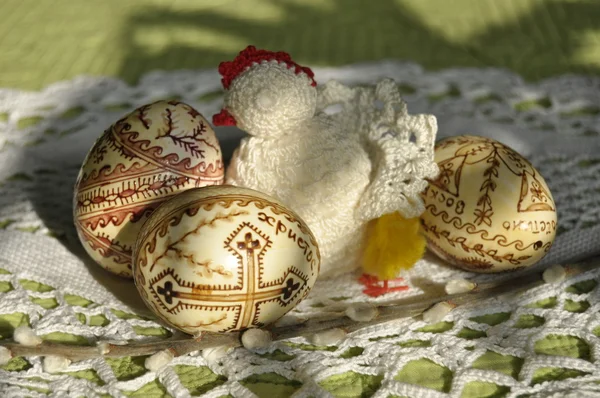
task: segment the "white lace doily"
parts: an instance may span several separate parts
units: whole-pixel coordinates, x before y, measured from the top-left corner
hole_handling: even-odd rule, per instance
[[[0,370],[0,396],[122,396],[134,394],[140,396],[254,396],[271,388],[273,396],[408,396],[412,397],[507,396],[566,396],[566,391],[577,391],[576,396],[600,396],[600,369],[598,360],[600,327],[599,272],[592,271],[557,285],[548,285],[509,299],[487,301],[452,311],[440,325],[428,326],[420,320],[409,319],[360,330],[335,347],[314,347],[302,338],[275,343],[266,351],[254,353],[238,348],[220,361],[208,362],[198,354],[178,358],[157,372],[146,371],[137,359],[110,360],[98,359],[71,364],[64,373],[51,375],[43,371],[40,358],[16,359]],[[154,321],[134,314],[148,315],[131,282],[117,279],[86,260],[71,223],[72,186],[83,158],[97,136],[123,113],[157,99],[180,98],[208,117],[220,109],[220,80],[216,71],[150,72],[134,87],[112,78],[83,77],[52,85],[40,93],[0,89],[0,268],[9,272],[0,274],[0,335],[6,338],[17,325],[28,322],[37,333],[49,340],[86,344],[102,340],[139,340],[165,337],[169,332]],[[519,77],[499,69],[460,69],[426,73],[416,64],[384,63],[314,70],[319,83],[335,78],[347,84],[375,83],[380,77],[391,77],[401,85],[411,113],[432,113],[439,118],[439,137],[465,133],[494,137],[526,156],[539,170],[552,190],[559,212],[559,236],[544,264],[579,260],[600,253],[600,133],[600,77],[563,76],[533,84],[524,83]],[[326,312],[328,306],[370,300],[352,275],[344,275],[333,283],[319,283],[297,310],[308,316]],[[453,269],[428,256],[405,275],[411,290],[377,299],[384,300],[429,292],[429,287],[455,277],[473,276]],[[217,129],[226,156],[230,155],[242,135],[236,129]]]

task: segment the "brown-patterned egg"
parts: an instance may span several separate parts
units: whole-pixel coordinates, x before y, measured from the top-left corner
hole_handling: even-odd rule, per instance
[[[441,172],[422,194],[426,209],[420,218],[428,243],[428,248],[443,259],[460,268],[471,271],[488,273],[518,269],[532,265],[541,259],[551,248],[557,230],[557,218],[556,207],[546,182],[536,169],[517,152],[497,141],[488,138],[464,135],[445,139],[435,146],[435,160]]]
[[[148,307],[168,324],[186,333],[195,334],[202,331],[225,332],[262,326],[274,322],[295,306],[308,294],[318,275],[320,264],[320,255],[316,240],[306,224],[293,212],[273,198],[250,189],[224,185],[187,190],[161,205],[150,217],[143,227],[134,250],[134,280],[138,290]]]
[[[109,127],[92,147],[83,163],[75,186],[74,205],[74,219],[79,238],[89,255],[104,268],[120,276],[131,277],[132,248],[142,225],[155,208],[166,199],[187,189],[209,185],[223,184],[224,172],[221,150],[213,130],[205,118],[191,106],[177,101],[158,101],[135,110]]]

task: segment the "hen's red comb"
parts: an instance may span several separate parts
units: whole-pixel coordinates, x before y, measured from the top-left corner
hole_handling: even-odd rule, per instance
[[[237,123],[235,119],[226,109],[222,109],[218,114],[213,115],[213,124],[216,126],[236,126]]]
[[[232,81],[249,67],[256,63],[263,61],[270,61],[275,60],[279,62],[283,62],[287,64],[289,68],[294,68],[296,74],[303,72],[311,79],[313,88],[317,84],[314,78],[314,74],[310,68],[301,66],[297,64],[292,60],[290,55],[284,52],[276,52],[265,50],[259,50],[254,46],[249,46],[239,53],[233,61],[220,63],[218,70],[222,77],[223,88],[228,89]]]

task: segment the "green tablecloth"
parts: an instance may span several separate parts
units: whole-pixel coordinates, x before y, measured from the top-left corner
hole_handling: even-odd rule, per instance
[[[389,58],[414,61],[429,69],[438,69],[456,66],[498,66],[508,68],[531,80],[572,72],[600,73],[600,2],[593,0],[281,0],[93,0],[2,0],[0,6],[0,87],[39,89],[51,83],[83,74],[116,76],[132,83],[146,72],[159,69],[194,69],[215,67],[220,61],[228,59],[248,44],[289,51],[299,62],[312,66],[337,65]]]

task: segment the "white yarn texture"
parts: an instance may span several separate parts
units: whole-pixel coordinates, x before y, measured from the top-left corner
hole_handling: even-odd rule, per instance
[[[367,223],[384,215],[398,211],[406,218],[418,217],[425,209],[419,194],[428,186],[425,178],[433,178],[439,173],[433,155],[437,124],[434,115],[409,115],[398,86],[392,79],[385,79],[372,86],[352,88],[333,80],[324,85],[317,98],[317,89],[310,86],[310,80],[303,74],[298,75],[284,64],[271,62],[253,65],[234,80],[225,97],[225,107],[251,136],[243,139],[226,172],[226,183],[252,188],[274,196],[300,215],[315,235],[321,254],[320,278],[330,278],[359,268],[361,248]],[[342,105],[342,110],[330,116],[325,112],[331,105]]]
[[[116,363],[102,359],[72,363],[58,373],[45,373],[42,358],[28,358],[29,365],[13,370],[0,367],[0,396],[124,396],[137,391],[137,396],[219,396],[254,397],[260,383],[298,397],[344,396],[363,393],[367,396],[458,397],[473,388],[474,382],[503,389],[505,396],[599,396],[600,272],[594,271],[512,296],[454,309],[433,331],[420,319],[407,319],[359,330],[330,348],[314,346],[304,337],[276,343],[261,351],[253,352],[239,348],[208,359],[197,353],[178,358],[154,372],[126,361]],[[53,85],[40,92],[0,89],[0,268],[11,272],[0,276],[0,334],[26,319],[36,334],[44,339],[62,333],[92,343],[109,340],[121,343],[161,338],[161,326],[151,319],[132,315],[147,314],[130,281],[119,280],[87,261],[73,231],[71,216],[72,187],[83,157],[102,131],[126,112],[157,99],[178,97],[209,117],[222,107],[218,73],[213,71],[150,72],[135,87],[113,78],[83,77]],[[415,64],[382,62],[374,64],[314,70],[319,84],[335,78],[346,86],[374,84],[386,76],[398,82],[411,114],[434,114],[438,122],[438,138],[456,134],[473,134],[494,137],[528,157],[548,182],[558,208],[560,233],[550,254],[539,265],[572,261],[600,254],[600,78],[564,76],[529,85],[513,74],[499,69],[454,69],[428,73]],[[410,290],[374,299],[362,294],[362,287],[351,272],[317,284],[309,296],[291,315],[305,318],[320,317],[353,303],[374,302],[442,290],[445,283],[453,279],[491,280],[493,275],[477,276],[447,267],[429,254],[404,276]],[[445,374],[445,386],[405,376],[405,371],[416,363],[426,367],[423,376]],[[217,129],[225,154],[230,155],[242,136],[236,129]],[[513,374],[485,365],[491,351],[498,361],[517,361],[520,365]],[[542,378],[548,368],[557,370],[554,377]],[[496,314],[497,324],[486,319],[490,314]],[[130,367],[129,377],[123,377],[122,368]],[[214,380],[198,386],[197,380]]]

